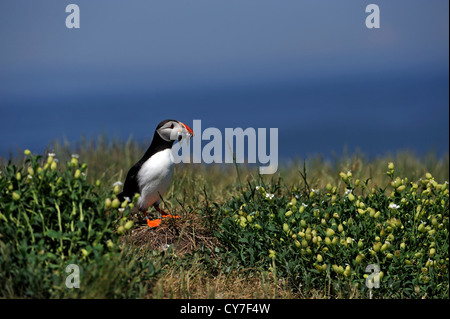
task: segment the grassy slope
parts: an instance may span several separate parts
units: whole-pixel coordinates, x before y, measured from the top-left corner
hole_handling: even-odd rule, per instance
[[[201,253],[201,244],[197,244],[188,252],[175,252],[167,258],[162,275],[142,292],[142,297],[157,298],[325,298],[329,297],[326,291],[301,291],[294,294],[287,286],[284,279],[275,278],[270,274],[261,270],[247,273],[234,270],[226,271],[220,265],[205,259],[205,255]],[[196,212],[216,203],[220,205],[234,195],[238,194],[241,186],[245,187],[248,180],[258,177],[256,169],[239,165],[238,170],[232,165],[222,167],[193,164],[176,166],[174,179],[171,187],[165,196],[164,208],[182,215],[188,215],[194,221],[199,218]],[[449,154],[440,159],[431,154],[420,158],[408,152],[401,152],[394,155],[368,160],[362,155],[354,155],[329,161],[325,161],[319,158],[310,158],[305,161],[308,183],[313,188],[322,188],[328,183],[344,187],[339,178],[339,172],[351,170],[355,178],[366,179],[372,177],[371,183],[373,187],[388,185],[388,180],[385,174],[387,162],[394,161],[399,174],[415,181],[429,171],[441,181],[449,180]],[[123,182],[128,168],[138,160],[146,147],[131,140],[125,143],[107,141],[101,137],[96,141],[84,141],[75,146],[56,144],[53,150],[61,161],[68,160],[73,152],[79,154],[81,161],[89,164],[88,177],[94,181],[101,178],[103,187],[110,188],[115,181]],[[301,186],[303,182],[300,172],[303,168],[303,160],[281,167],[275,175],[262,177],[268,182],[279,182],[288,189]],[[5,159],[0,159],[0,166],[5,163]],[[368,297],[366,296],[350,295],[350,297]],[[149,249],[158,248],[148,245]],[[102,295],[93,294],[94,298]]]

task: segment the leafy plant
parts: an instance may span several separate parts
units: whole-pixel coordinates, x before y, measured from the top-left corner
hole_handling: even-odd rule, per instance
[[[105,268],[105,264],[123,263],[120,246],[120,239],[134,224],[127,218],[133,203],[119,203],[114,194],[118,192],[117,187],[109,189],[108,193],[99,196],[100,180],[93,185],[86,180],[87,164],[79,164],[76,154],[64,165],[59,164],[54,154],[49,154],[45,160],[40,156],[31,155],[30,151],[25,151],[26,156],[21,166],[11,165],[6,166],[0,177],[0,296],[48,297],[68,291],[64,285],[64,278],[68,275],[64,270],[68,264],[77,264],[83,269]],[[143,267],[152,267],[147,260]]]
[[[337,186],[329,184],[322,189],[310,189],[307,185],[300,191],[296,188],[287,190],[278,183],[267,185],[261,180],[251,183],[246,191],[227,202],[217,213],[225,216],[216,235],[225,246],[221,252],[224,259],[237,261],[241,267],[267,269],[278,277],[288,278],[292,289],[313,288],[335,296],[348,296],[355,290],[363,294],[367,293],[366,279],[370,274],[365,272],[368,265],[377,265],[381,271],[377,276],[380,281],[380,288],[375,291],[381,297],[415,297],[422,296],[448,298],[449,280],[448,268],[449,220],[448,182],[439,184],[429,172],[417,182],[411,182],[406,178],[395,177],[394,163],[389,163],[387,173],[388,179],[385,188],[370,188],[370,180],[354,179],[351,172],[340,172],[340,178],[346,187],[344,193],[339,193]]]

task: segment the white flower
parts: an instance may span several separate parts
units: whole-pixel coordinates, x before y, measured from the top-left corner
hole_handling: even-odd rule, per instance
[[[389,208],[391,209],[398,210],[396,209],[400,208],[400,206],[393,203],[390,203]]]
[[[33,177],[32,176],[28,174],[27,177],[28,179],[32,179]]]
[[[166,243],[167,244],[162,244],[160,248],[165,251],[166,250],[170,247],[170,245]]]
[[[306,207],[304,208],[308,207],[308,205],[304,203],[302,203],[302,206]]]
[[[54,153],[48,153],[48,156],[50,157],[54,157],[57,155]]]
[[[347,194],[352,193],[352,190],[350,189],[346,189],[344,196],[345,195],[349,195]]]
[[[266,196],[265,197],[269,199],[273,199],[274,195],[275,194],[272,194],[266,193]]]
[[[78,154],[72,154],[71,157],[73,158],[77,158],[78,160],[79,156]]]
[[[256,186],[256,190],[259,190],[261,187],[260,186]]]
[[[319,190],[316,190],[312,188],[311,191],[317,194],[319,194]]]
[[[124,198],[127,202],[131,202],[130,198],[128,197],[124,197]]]
[[[122,182],[118,181],[114,183],[113,186],[115,186],[119,185],[119,186],[123,185]]]
[[[122,212],[126,209],[124,208],[118,208],[119,213],[120,212]]]

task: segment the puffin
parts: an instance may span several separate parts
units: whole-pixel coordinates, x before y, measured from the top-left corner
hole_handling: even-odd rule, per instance
[[[163,211],[159,206],[161,197],[169,187],[173,176],[174,164],[174,160],[172,152],[172,147],[175,141],[181,142],[184,138],[189,138],[194,135],[192,129],[185,124],[176,120],[168,119],[159,123],[156,129],[150,146],[140,160],[129,169],[124,184],[122,192],[117,195],[117,197],[121,203],[125,200],[129,201],[134,197],[137,192],[140,195],[136,204],[137,209],[144,215],[148,226],[153,229],[161,224],[161,219],[150,220],[147,215],[147,209],[151,206],[155,207],[156,211],[162,215],[162,218],[179,218]]]

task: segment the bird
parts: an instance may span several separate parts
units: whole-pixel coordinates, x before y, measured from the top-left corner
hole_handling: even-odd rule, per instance
[[[145,153],[140,160],[129,169],[123,187],[122,192],[116,195],[120,202],[127,201],[134,197],[137,192],[140,195],[137,201],[136,206],[140,212],[144,214],[148,227],[153,228],[159,226],[161,222],[161,219],[150,220],[147,215],[147,209],[152,205],[163,218],[168,217],[176,218],[180,216],[173,216],[163,211],[159,206],[161,197],[169,187],[173,176],[174,164],[174,160],[172,152],[172,147],[175,141],[180,141],[186,137],[190,138],[194,135],[192,129],[185,124],[176,120],[168,119],[159,123],[156,128],[152,141]]]

